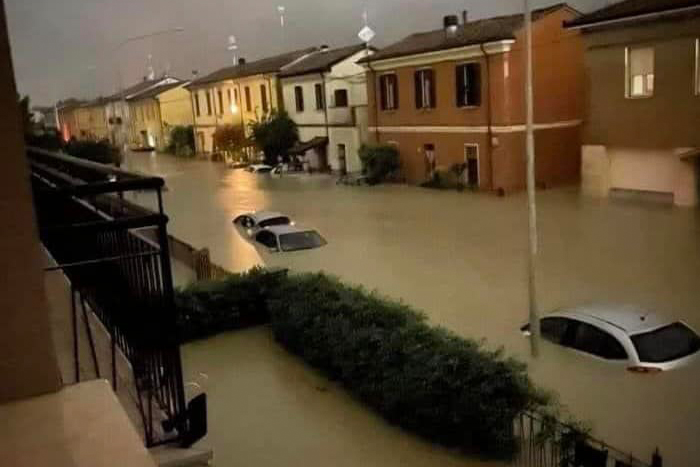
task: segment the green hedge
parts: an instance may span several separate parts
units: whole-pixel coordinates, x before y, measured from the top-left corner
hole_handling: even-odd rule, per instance
[[[391,422],[436,442],[488,458],[508,459],[516,452],[516,442],[512,427],[513,418],[523,410],[546,404],[548,399],[532,386],[523,364],[503,356],[502,351],[487,351],[481,343],[460,337],[446,330],[428,325],[424,316],[408,306],[342,283],[338,280],[323,274],[308,274],[284,276],[266,274],[259,269],[246,274],[233,276],[225,280],[192,286],[180,294],[178,301],[185,314],[180,323],[188,337],[201,337],[242,325],[239,316],[255,317],[260,323],[269,317],[275,338],[286,348],[336,380]]]
[[[367,182],[371,185],[378,184],[388,179],[398,171],[400,167],[398,151],[394,145],[384,144],[369,145],[363,144],[359,150],[359,156]]]

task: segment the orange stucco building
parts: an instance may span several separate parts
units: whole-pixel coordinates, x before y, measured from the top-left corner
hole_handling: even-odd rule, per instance
[[[395,144],[399,150],[402,175],[409,183],[419,183],[428,179],[435,169],[448,169],[455,164],[465,164],[464,179],[467,184],[484,190],[515,191],[525,186],[525,50],[524,15],[512,15],[467,22],[465,12],[461,23],[454,17],[445,17],[443,29],[412,35],[382,50],[364,62],[368,72],[369,116],[370,139],[376,142]],[[578,181],[580,169],[580,132],[584,103],[583,44],[579,32],[563,29],[563,22],[576,17],[580,14],[563,3],[533,12],[534,105],[537,181],[540,186],[551,186]]]

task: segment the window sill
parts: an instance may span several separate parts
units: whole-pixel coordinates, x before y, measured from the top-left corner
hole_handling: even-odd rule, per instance
[[[630,95],[624,97],[626,98],[624,99],[631,100],[650,99],[654,97],[653,94],[651,95],[642,95],[634,96]]]
[[[459,106],[457,107],[458,109],[467,111],[470,110],[476,110],[481,108],[481,106],[479,105],[469,105],[465,106]]]

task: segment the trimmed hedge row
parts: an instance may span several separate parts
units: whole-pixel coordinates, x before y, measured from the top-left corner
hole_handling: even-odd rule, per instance
[[[201,337],[234,327],[231,322],[242,323],[237,317],[246,316],[262,321],[269,316],[275,338],[285,347],[342,384],[360,399],[375,409],[391,422],[436,442],[488,458],[509,459],[517,450],[512,423],[516,415],[526,409],[547,404],[547,398],[534,388],[529,379],[524,364],[503,356],[502,351],[487,351],[480,343],[460,337],[446,330],[428,325],[424,316],[406,305],[346,284],[324,274],[271,275],[257,269],[242,275],[190,287],[177,299],[184,316],[180,326],[188,337]]]

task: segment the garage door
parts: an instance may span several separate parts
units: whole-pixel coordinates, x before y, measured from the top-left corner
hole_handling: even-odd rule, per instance
[[[610,165],[610,182],[611,188],[631,190],[636,190],[666,193],[673,193],[677,182],[679,158],[670,151],[655,151],[635,150],[609,149]]]

